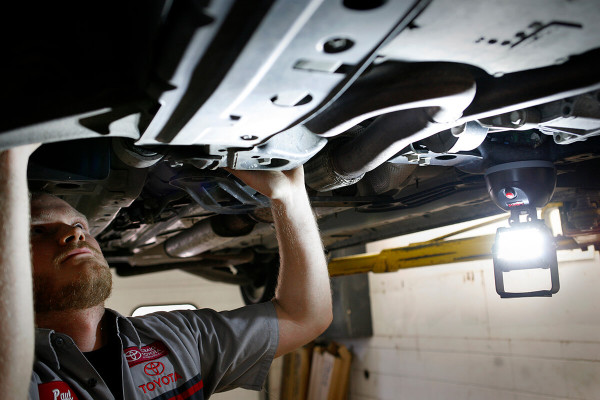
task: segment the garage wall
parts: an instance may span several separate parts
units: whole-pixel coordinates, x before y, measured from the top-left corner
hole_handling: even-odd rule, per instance
[[[560,253],[559,263],[561,291],[552,298],[502,299],[496,294],[491,261],[465,263],[407,270],[385,274],[369,274],[374,334],[373,338],[343,341],[355,354],[351,377],[351,400],[381,399],[417,399],[421,400],[462,399],[513,400],[568,399],[600,399],[600,261],[597,251]],[[366,251],[373,252],[426,239],[420,236],[370,244]]]
[[[176,270],[124,278],[113,275],[113,294],[108,300],[106,306],[115,310],[124,315],[130,315],[133,310],[142,305],[173,304],[191,303],[200,308],[212,308],[218,310],[234,309],[244,305],[237,286],[216,283]],[[213,395],[210,399],[221,400],[259,400],[259,392],[237,389],[229,392]]]

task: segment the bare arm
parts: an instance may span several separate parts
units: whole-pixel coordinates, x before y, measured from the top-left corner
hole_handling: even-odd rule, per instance
[[[29,242],[29,206],[26,176],[28,157],[37,145],[31,145],[12,149],[0,152],[0,387],[3,393],[3,398],[26,399],[32,372],[34,348],[34,325],[32,287],[31,260]]]
[[[328,272],[322,244],[304,185],[304,176],[302,167],[289,171],[230,171],[249,185],[270,198],[279,247],[281,261],[279,281],[274,302],[277,312],[280,334],[276,356],[280,356],[313,340],[328,327],[332,319],[332,303]]]

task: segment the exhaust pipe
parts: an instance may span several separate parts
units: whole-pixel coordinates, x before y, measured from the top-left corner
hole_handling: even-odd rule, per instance
[[[242,213],[234,215],[219,215],[200,221],[188,229],[168,239],[164,242],[135,254],[129,258],[130,265],[141,266],[162,263],[168,258],[179,259],[187,259],[194,258],[215,260],[214,255],[200,256],[206,252],[224,245],[238,237],[250,234],[257,222]],[[236,262],[236,254],[224,256],[231,258]]]
[[[356,183],[368,172],[379,166],[410,144],[428,137],[454,126],[475,96],[475,82],[468,72],[461,68],[446,66],[441,70],[437,67],[417,65],[414,70],[407,71],[405,66],[391,66],[379,71],[372,76],[367,75],[361,83],[350,89],[332,105],[329,115],[326,110],[306,124],[312,131],[330,137],[368,118],[381,115],[356,136],[338,146],[331,146],[305,164],[306,181],[308,186],[318,191],[327,191]]]

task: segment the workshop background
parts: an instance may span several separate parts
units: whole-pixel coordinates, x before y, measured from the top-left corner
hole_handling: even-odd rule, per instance
[[[343,342],[353,349],[355,357],[351,374],[351,398],[355,400],[378,399],[484,399],[491,400],[600,399],[600,260],[597,252],[559,251],[560,291],[551,298],[502,299],[495,293],[492,260],[477,261],[405,270],[390,274],[370,274],[370,287],[374,337]],[[445,234],[445,228],[435,232],[411,235],[400,239],[378,242],[367,246],[367,252],[377,252],[385,248],[402,246]],[[447,230],[459,230],[463,224]],[[486,233],[496,231],[491,225]]]
[[[403,270],[385,274],[368,274],[373,333],[373,337],[337,340],[352,350],[354,356],[350,379],[350,400],[393,399],[430,400],[455,399],[519,400],[564,399],[600,399],[600,259],[596,251],[560,251],[558,256],[561,286],[560,292],[550,298],[501,299],[495,292],[492,260],[468,262]],[[206,281],[179,271],[169,271],[130,278],[115,277],[115,291],[106,306],[128,315],[140,305],[190,303],[219,310],[234,308],[243,305],[237,287]],[[366,250],[372,252],[426,240],[475,224],[477,221],[368,244]],[[279,399],[279,381],[271,379],[269,393],[261,394],[240,389],[211,397],[217,400],[257,400],[268,394],[269,399]],[[497,224],[461,235],[470,236],[493,232]],[[524,280],[538,277],[535,271],[524,272]],[[282,368],[279,359],[272,369]]]

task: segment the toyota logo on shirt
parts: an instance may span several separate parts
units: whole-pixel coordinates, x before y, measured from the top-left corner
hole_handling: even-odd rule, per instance
[[[142,356],[141,352],[140,351],[135,349],[132,349],[125,352],[125,356],[128,362],[136,361],[140,359]]]
[[[159,375],[163,373],[165,368],[163,364],[160,362],[148,362],[144,367],[144,372],[149,376],[155,376]]]

